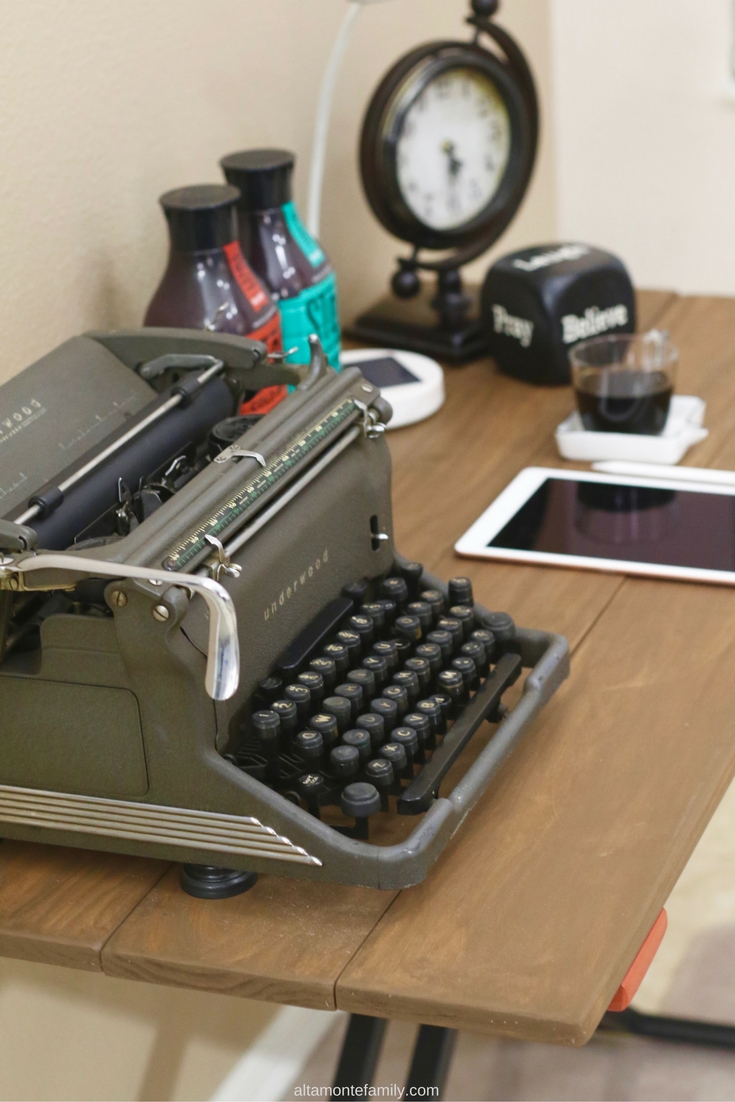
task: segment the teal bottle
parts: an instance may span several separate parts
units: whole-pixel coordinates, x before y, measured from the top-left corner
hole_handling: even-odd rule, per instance
[[[295,363],[307,363],[309,359],[308,337],[314,333],[319,337],[330,364],[339,371],[341,343],[337,304],[336,277],[328,258],[301,221],[292,200],[292,177],[295,159],[293,154],[282,150],[260,149],[243,151],[226,156],[220,162],[228,182],[239,189],[238,218],[241,247],[248,262],[272,294],[280,310],[284,350],[297,349],[288,359]]]

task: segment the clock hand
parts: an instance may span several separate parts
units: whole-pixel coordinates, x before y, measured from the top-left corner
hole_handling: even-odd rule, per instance
[[[458,176],[460,171],[463,166],[463,161],[457,158],[455,153],[456,149],[454,142],[447,140],[443,144],[441,148],[448,158],[448,167],[450,176],[453,180]]]

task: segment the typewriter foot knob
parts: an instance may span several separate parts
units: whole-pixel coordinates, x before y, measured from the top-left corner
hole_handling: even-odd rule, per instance
[[[243,893],[253,887],[257,879],[257,873],[196,864],[183,864],[180,871],[180,883],[183,890],[191,896],[206,899],[219,899],[228,898]]]

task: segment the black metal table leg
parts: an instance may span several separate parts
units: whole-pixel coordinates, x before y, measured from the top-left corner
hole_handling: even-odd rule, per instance
[[[639,1012],[630,1007],[622,1012],[609,1012],[604,1015],[598,1030],[625,1033],[671,1042],[729,1049],[735,1049],[735,1026],[711,1022],[647,1014]]]
[[[439,1099],[443,1098],[445,1086],[455,1046],[457,1031],[449,1028],[426,1025],[421,1025],[418,1032],[407,1082],[406,1096]],[[437,1087],[437,1093],[428,1093],[424,1090],[420,1091],[416,1088],[430,1088]]]
[[[387,1020],[356,1014],[351,1014],[349,1023],[339,1060],[332,1091],[332,1098],[336,1100],[366,1098],[365,1086],[372,1084],[383,1041]],[[355,1088],[360,1088],[360,1094],[355,1092]]]

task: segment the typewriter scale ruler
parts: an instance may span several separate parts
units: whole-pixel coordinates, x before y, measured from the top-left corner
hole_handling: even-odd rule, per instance
[[[348,399],[319,420],[285,451],[260,471],[239,491],[220,507],[177,546],[163,561],[163,567],[168,570],[177,571],[184,569],[203,552],[212,552],[206,537],[210,535],[218,538],[247,513],[263,496],[289,474],[325,440],[345,425],[359,409],[353,399]]]

